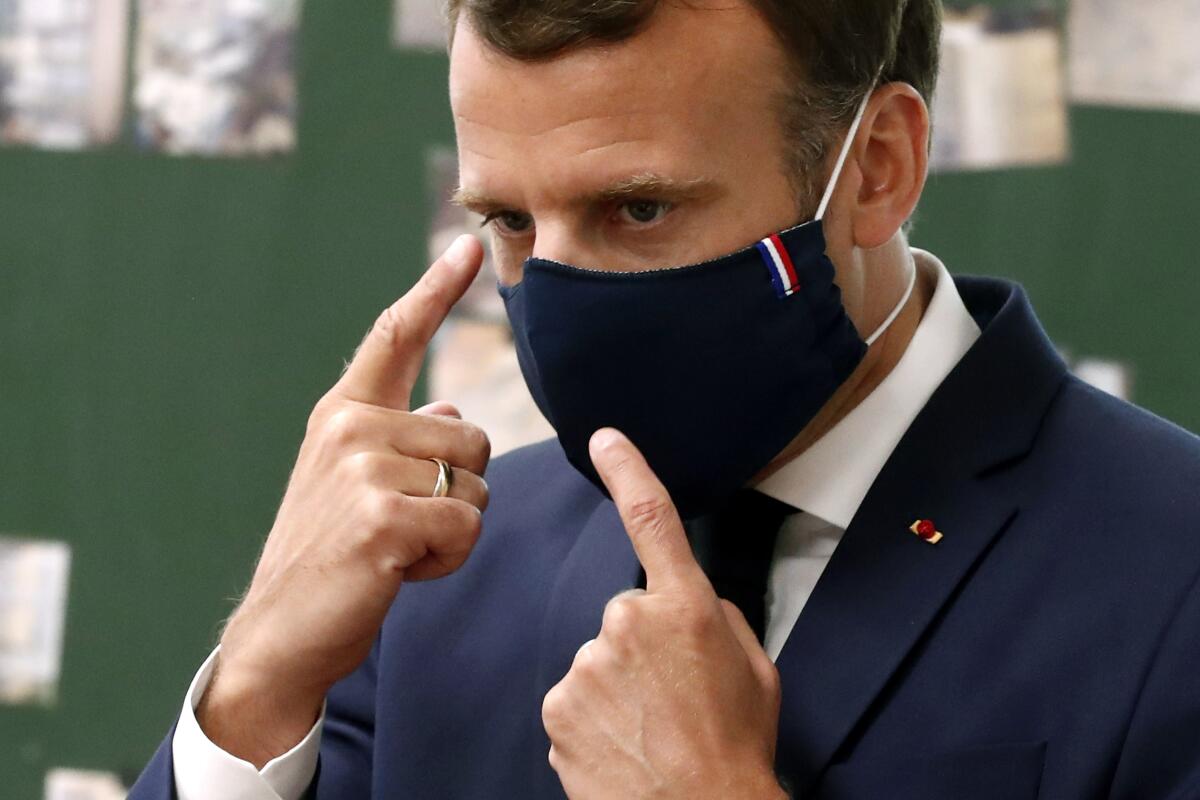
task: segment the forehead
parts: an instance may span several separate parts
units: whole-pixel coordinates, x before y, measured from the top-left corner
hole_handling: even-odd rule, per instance
[[[459,144],[464,186],[474,180],[494,182],[515,171],[525,178],[531,168],[558,182],[577,179],[580,170],[599,179],[619,179],[622,173],[669,170],[672,165],[703,159],[716,168],[746,146],[769,146],[777,133],[773,117],[785,72],[785,59],[773,32],[750,6],[739,2],[724,6],[660,4],[642,31],[620,43],[579,47],[547,60],[531,62],[510,58],[489,47],[464,17],[459,22],[451,55],[450,94]]]

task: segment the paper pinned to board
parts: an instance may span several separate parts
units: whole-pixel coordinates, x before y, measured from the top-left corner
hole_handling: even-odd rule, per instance
[[[116,775],[105,772],[58,768],[47,773],[44,785],[44,800],[124,800],[127,790]]]
[[[70,547],[63,542],[0,536],[0,703],[30,703],[51,704],[56,700],[59,681],[70,561]]]
[[[444,51],[447,45],[447,33],[445,16],[442,3],[437,0],[394,0],[393,21],[393,42],[396,47],[419,50]]]
[[[139,0],[136,48],[136,81],[133,97],[138,116],[136,130],[139,144],[144,148],[177,155],[258,156],[289,152],[295,148],[297,91],[294,62],[300,11],[300,0]]]
[[[943,28],[941,71],[932,109],[933,125],[931,168],[937,171],[966,170],[1054,164],[1065,161],[1069,153],[1068,120],[1060,18],[1055,11],[999,9],[978,5],[969,7],[947,8]]]
[[[75,149],[112,142],[120,134],[124,104],[129,0],[0,0],[0,144],[28,145],[48,149]]]
[[[1072,0],[1068,21],[1070,64],[1070,92],[1073,102],[1080,103],[1200,111],[1200,0]]]
[[[1073,364],[1072,371],[1080,379],[1098,389],[1123,400],[1132,401],[1133,383],[1133,368],[1127,363],[1109,359],[1089,357],[1079,359]]]

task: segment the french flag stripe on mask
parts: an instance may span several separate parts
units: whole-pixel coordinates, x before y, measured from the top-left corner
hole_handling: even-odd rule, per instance
[[[757,246],[765,262],[779,297],[789,296],[799,289],[799,283],[794,266],[785,247],[777,234],[773,235],[759,242]]]

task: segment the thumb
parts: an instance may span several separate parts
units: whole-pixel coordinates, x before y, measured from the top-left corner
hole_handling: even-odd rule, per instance
[[[713,594],[712,587],[694,557],[681,520],[667,491],[632,442],[615,429],[607,428],[595,432],[590,441],[590,453],[594,466],[612,496],[636,553],[646,573],[648,592],[684,589]]]

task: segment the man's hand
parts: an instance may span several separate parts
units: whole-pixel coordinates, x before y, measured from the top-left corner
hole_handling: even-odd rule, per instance
[[[410,395],[430,339],[479,271],[483,251],[475,238],[463,236],[435,263],[412,289],[379,317],[341,378],[315,406],[287,490],[247,592],[223,632],[217,671],[196,714],[199,722],[213,743],[259,767],[296,744],[314,723],[328,688],[364,661],[403,580],[431,579],[453,572],[464,562],[479,536],[488,494],[482,475],[489,459],[490,444],[483,430],[461,420],[454,407],[442,403],[409,412]],[[454,469],[449,497],[431,498],[439,468],[429,458],[445,459]]]
[[[692,554],[682,523],[667,493],[634,445],[616,430],[604,429],[592,436],[591,458],[614,500],[647,577],[647,589],[626,591],[608,602],[599,636],[579,649],[569,673],[545,697],[541,715],[552,744],[548,758],[572,800],[636,800],[646,798],[753,798],[757,800],[786,797],[773,774],[780,699],[778,673],[740,612],[730,603],[719,599]]]

